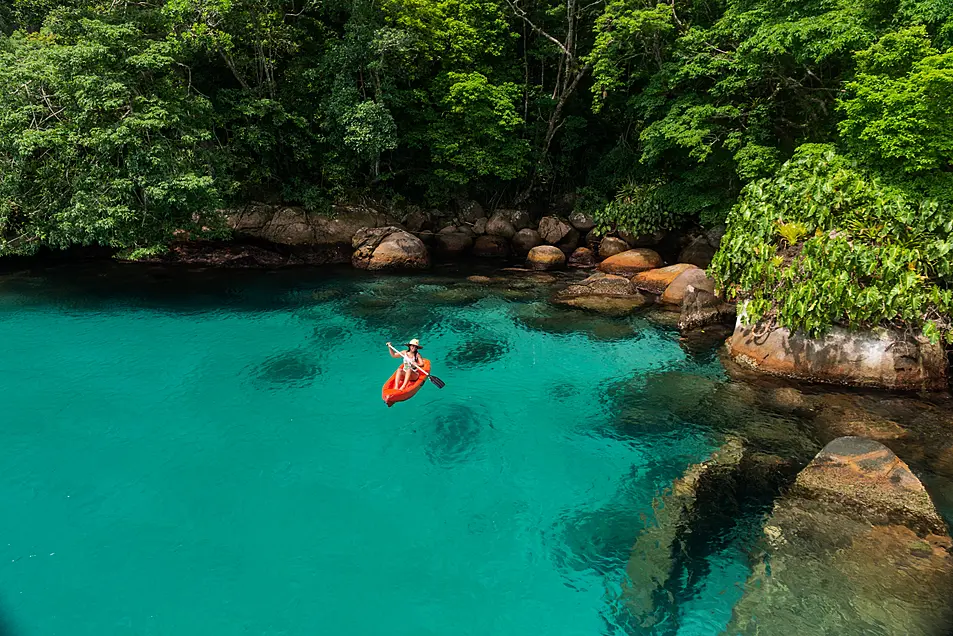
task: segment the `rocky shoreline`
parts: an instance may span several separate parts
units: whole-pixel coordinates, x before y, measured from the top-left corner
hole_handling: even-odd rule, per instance
[[[726,352],[734,360],[766,374],[804,381],[893,390],[948,391],[950,376],[948,354],[942,346],[913,335],[888,330],[848,331],[837,329],[822,338],[810,338],[767,323],[747,325],[737,318],[735,305],[725,302],[705,272],[723,237],[723,228],[683,233],[659,233],[637,236],[626,233],[601,231],[592,219],[578,212],[534,218],[526,210],[502,209],[487,213],[477,201],[463,201],[452,212],[412,209],[399,215],[368,205],[338,205],[328,214],[315,214],[296,207],[253,204],[225,215],[236,240],[217,242],[179,240],[164,254],[148,259],[153,262],[235,268],[268,268],[344,264],[370,271],[425,270],[437,263],[475,261],[538,271],[570,270],[581,273],[553,292],[552,303],[620,317],[653,306],[678,314],[674,323],[686,335],[714,325],[733,325]],[[585,270],[596,272],[583,278]]]

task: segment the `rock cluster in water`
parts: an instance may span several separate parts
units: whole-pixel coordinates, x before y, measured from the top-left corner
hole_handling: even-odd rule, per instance
[[[881,443],[861,437],[841,437],[830,442],[798,476],[793,487],[778,500],[765,524],[763,545],[727,633],[767,635],[836,633],[841,634],[885,633],[927,635],[947,633],[953,622],[953,559],[950,535],[923,486],[903,461]]]
[[[710,325],[730,325],[736,312],[733,304],[725,303],[704,271],[721,242],[724,228],[686,235],[675,242],[663,232],[636,236],[622,231],[607,234],[587,215],[576,211],[566,216],[549,215],[535,220],[525,209],[499,209],[488,214],[477,201],[461,201],[452,212],[411,210],[398,217],[367,205],[336,205],[330,214],[312,214],[301,208],[255,204],[228,214],[228,223],[237,235],[266,242],[273,247],[229,244],[203,248],[185,241],[175,245],[162,260],[243,267],[351,262],[355,267],[374,270],[428,268],[433,260],[447,261],[468,257],[491,259],[523,258],[526,268],[536,271],[597,268],[603,275],[627,278],[632,286],[595,277],[573,284],[553,298],[557,304],[615,315],[626,314],[650,304],[678,311],[677,327],[688,333]],[[745,325],[739,321],[729,342],[731,357],[764,373],[803,380],[894,389],[946,390],[949,365],[943,346],[890,330],[847,331],[835,328],[821,338],[812,338],[769,324]],[[670,255],[667,266],[659,252]]]

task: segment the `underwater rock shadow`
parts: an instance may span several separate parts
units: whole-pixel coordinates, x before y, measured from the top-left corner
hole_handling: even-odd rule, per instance
[[[509,350],[509,344],[507,340],[490,334],[478,334],[469,338],[447,356],[446,361],[449,368],[464,369],[471,368],[497,361],[503,358]]]
[[[478,459],[483,455],[482,441],[488,430],[493,428],[489,416],[484,412],[462,404],[445,406],[423,429],[427,436],[424,449],[429,460],[436,466],[447,468]]]
[[[301,349],[295,349],[270,356],[261,363],[249,366],[248,373],[255,384],[262,385],[272,388],[294,389],[310,386],[323,372],[318,359],[313,355]]]

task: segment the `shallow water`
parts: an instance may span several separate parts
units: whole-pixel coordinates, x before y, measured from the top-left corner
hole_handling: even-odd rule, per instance
[[[192,634],[714,634],[726,627],[749,572],[749,555],[774,492],[823,445],[823,437],[805,429],[803,414],[758,403],[762,390],[730,381],[712,349],[685,347],[675,332],[644,318],[606,319],[549,308],[540,284],[470,285],[460,275],[380,277],[326,271],[176,273],[157,268],[20,273],[0,278],[0,373],[4,379],[0,503],[0,635]],[[775,483],[725,496],[723,509],[685,536],[650,620],[633,617],[622,595],[630,549],[652,515],[652,501],[691,465],[704,460],[731,434],[751,439],[759,449],[792,461]],[[380,398],[380,386],[396,366],[383,344],[419,337],[446,389],[428,385],[412,400],[387,409]],[[945,477],[928,472],[948,500]]]

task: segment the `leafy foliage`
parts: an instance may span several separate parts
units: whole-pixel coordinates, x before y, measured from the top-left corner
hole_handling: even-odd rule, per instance
[[[835,324],[869,326],[890,323],[926,332],[953,342],[953,288],[953,262],[953,212],[949,205],[920,197],[916,192],[885,185],[828,145],[803,145],[774,178],[750,183],[730,215],[728,229],[711,269],[716,280],[730,296],[743,301],[745,319],[774,318],[780,325],[816,334]]]
[[[199,123],[209,116],[209,101],[186,90],[166,43],[148,40],[137,26],[127,23],[111,23],[87,17],[75,17],[69,34],[19,33],[6,40],[0,56],[0,196],[0,253],[29,253],[44,245],[63,248],[73,244],[133,245],[142,242],[156,243],[177,228],[195,228],[194,213],[212,209],[220,199],[212,174],[212,161],[205,148],[212,134]]]

